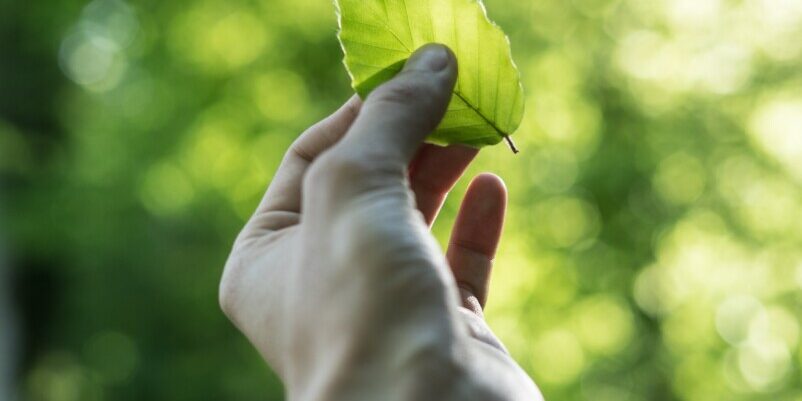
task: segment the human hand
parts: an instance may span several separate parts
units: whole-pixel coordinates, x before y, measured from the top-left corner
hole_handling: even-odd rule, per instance
[[[443,118],[456,78],[456,60],[452,53],[440,45],[429,45],[416,52],[396,78],[374,91],[364,104],[354,97],[339,110],[301,135],[288,151],[261,204],[236,241],[222,277],[220,299],[225,312],[283,380],[290,400],[472,400],[540,400],[540,393],[488,328],[482,316],[491,268],[502,228],[506,204],[506,190],[501,180],[493,175],[480,175],[470,185],[454,227],[448,251],[445,256],[428,230],[449,192],[478,151],[460,146],[442,147],[420,144]]]

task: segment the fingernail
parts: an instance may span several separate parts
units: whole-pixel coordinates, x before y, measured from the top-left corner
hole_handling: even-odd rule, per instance
[[[447,67],[450,61],[450,57],[447,49],[441,45],[431,44],[425,46],[414,53],[407,64],[407,68],[412,67],[418,69],[423,69],[435,72],[441,71]]]

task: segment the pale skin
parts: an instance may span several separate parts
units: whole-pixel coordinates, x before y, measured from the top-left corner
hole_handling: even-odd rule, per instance
[[[487,299],[489,279],[504,220],[507,192],[501,178],[485,173],[473,179],[463,201],[445,255],[429,232],[447,195],[478,152],[463,146],[439,147],[422,143],[443,117],[456,79],[456,58],[445,46],[429,45],[415,53],[399,76],[374,91],[363,104],[356,96],[335,113],[303,133],[286,154],[259,207],[238,237],[223,273],[220,295],[221,307],[283,380],[289,400],[542,400],[536,385],[519,367],[484,321],[483,309]]]

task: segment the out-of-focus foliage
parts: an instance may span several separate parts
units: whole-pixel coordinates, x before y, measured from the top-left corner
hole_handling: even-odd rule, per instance
[[[802,400],[800,329],[802,296],[802,3],[797,0],[486,0],[490,15],[507,30],[527,89],[527,109],[518,140],[523,153],[515,157],[503,146],[485,150],[471,171],[492,170],[505,178],[511,192],[511,210],[493,284],[488,320],[551,400],[637,401]],[[0,5],[0,174],[16,265],[14,272],[25,332],[24,364],[19,381],[22,399],[43,401],[281,399],[281,388],[247,344],[217,311],[216,285],[230,242],[257,202],[288,144],[298,133],[350,96],[329,0],[239,0],[135,1],[110,0],[45,2],[4,0]],[[455,190],[434,232],[444,240],[466,181]]]

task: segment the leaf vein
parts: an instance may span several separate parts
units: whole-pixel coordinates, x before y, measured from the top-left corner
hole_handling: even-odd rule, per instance
[[[463,102],[479,116],[489,125],[495,130],[496,130],[499,135],[503,137],[508,135],[498,127],[494,122],[489,119],[479,110],[468,102],[461,93],[455,92],[455,95],[459,97]]]
[[[365,42],[352,39],[348,39],[343,41],[348,42],[349,42],[372,48],[394,52],[406,55],[408,55],[406,51],[378,45],[372,44]]]
[[[415,42],[412,28],[411,21],[409,14],[409,9],[407,4],[407,0],[402,0],[403,5],[404,7],[404,11],[406,18],[407,26],[409,34],[410,39],[412,42],[412,47],[415,47]]]

